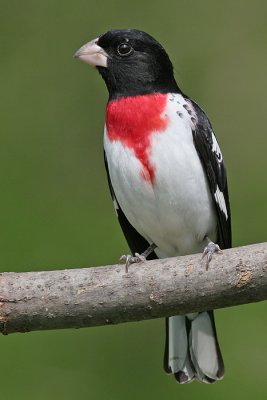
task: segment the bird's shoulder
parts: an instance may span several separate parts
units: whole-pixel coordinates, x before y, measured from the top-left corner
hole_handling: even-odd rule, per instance
[[[225,190],[224,189],[227,184],[226,170],[222,153],[215,134],[211,124],[206,114],[202,108],[198,104],[192,100],[189,100],[194,108],[197,117],[197,121],[195,127],[192,133],[193,135],[193,140],[202,162],[208,170],[207,172],[213,173],[215,178],[211,180],[215,185],[214,189],[216,190],[216,185],[218,185],[221,190]]]

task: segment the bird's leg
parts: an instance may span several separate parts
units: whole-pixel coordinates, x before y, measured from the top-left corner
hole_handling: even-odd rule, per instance
[[[216,244],[210,240],[208,236],[204,236],[207,241],[207,245],[204,249],[202,256],[202,260],[205,256],[207,257],[206,262],[206,270],[208,270],[209,264],[211,260],[214,253],[222,253],[222,251],[219,246],[220,245]]]
[[[119,260],[125,262],[125,272],[128,273],[129,266],[134,263],[137,263],[146,261],[146,258],[154,251],[157,246],[153,243],[142,253],[140,255],[139,253],[135,253],[134,256],[130,255],[122,255]]]

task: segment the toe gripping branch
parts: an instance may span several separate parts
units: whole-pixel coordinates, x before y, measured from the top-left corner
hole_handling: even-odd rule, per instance
[[[147,257],[155,250],[157,246],[153,243],[142,253],[140,255],[139,253],[135,253],[133,257],[133,255],[123,255],[120,257],[120,261],[125,262],[125,272],[128,273],[130,265],[136,263],[145,262]]]
[[[206,270],[208,270],[209,265],[214,253],[222,253],[222,251],[219,246],[220,245],[216,244],[210,240],[208,236],[204,237],[207,241],[207,245],[204,249],[202,256],[202,260],[205,256],[206,258]]]

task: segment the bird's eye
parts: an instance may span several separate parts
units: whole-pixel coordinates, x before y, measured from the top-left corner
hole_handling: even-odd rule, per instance
[[[120,56],[129,56],[133,51],[133,49],[131,45],[127,43],[122,43],[117,47],[117,51]]]

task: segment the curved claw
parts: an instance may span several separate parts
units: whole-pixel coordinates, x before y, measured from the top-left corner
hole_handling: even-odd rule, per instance
[[[120,262],[121,260],[124,264],[125,262],[125,272],[128,273],[129,266],[131,263],[132,256],[130,255],[122,255],[120,258]]]
[[[143,253],[139,254],[140,253],[135,253],[134,256],[130,255],[122,255],[119,260],[125,262],[125,270],[127,274],[130,264],[142,262],[145,262],[147,257],[157,248],[156,244],[152,243]]]
[[[214,243],[211,241],[209,241],[207,245],[204,249],[202,256],[202,260],[206,255],[207,257],[206,266],[206,270],[208,269],[209,265],[210,262],[214,253],[222,253],[222,251],[219,246],[219,245]]]
[[[120,257],[120,261],[125,262],[125,272],[128,273],[129,267],[132,264],[146,261],[146,258],[138,253],[134,253],[136,254],[134,256],[130,255],[123,255]]]

